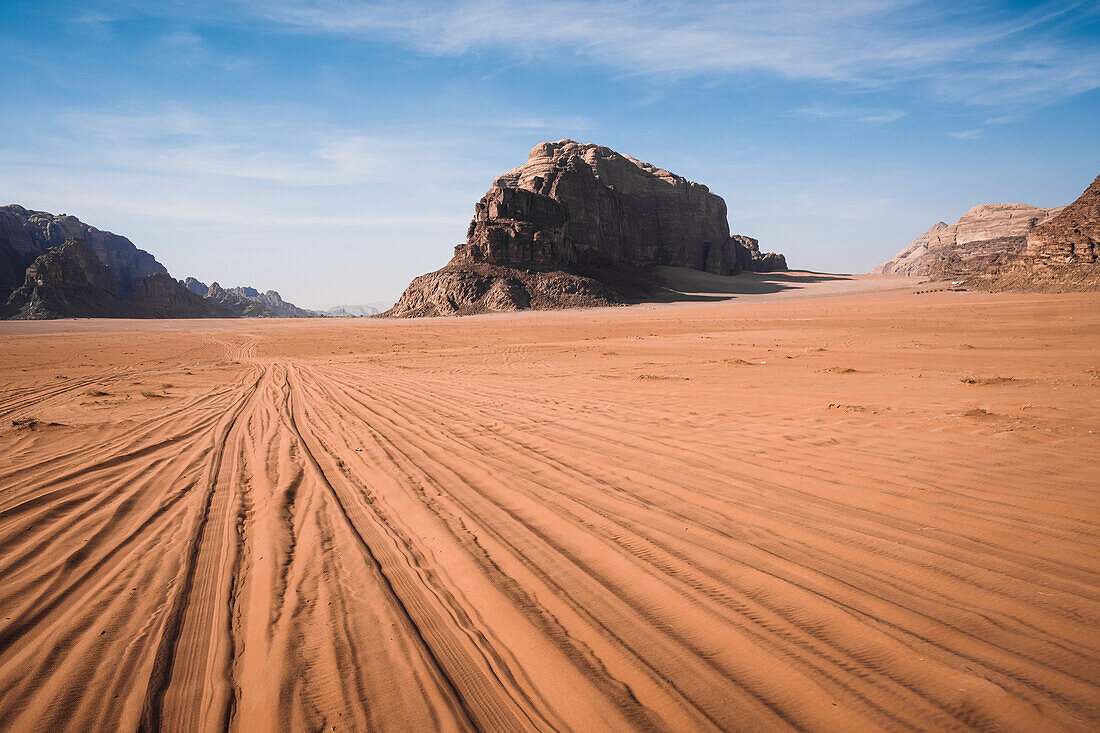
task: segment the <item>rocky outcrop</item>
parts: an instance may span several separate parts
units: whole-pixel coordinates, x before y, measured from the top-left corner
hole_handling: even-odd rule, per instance
[[[1030,229],[1027,234],[1026,252],[1030,258],[1053,264],[1082,264],[1097,263],[1100,258],[1100,176],[1098,176],[1080,197],[1056,215]]]
[[[619,293],[596,278],[579,275],[561,270],[534,271],[479,264],[449,265],[441,270],[418,277],[412,282],[396,305],[385,315],[405,317],[468,315],[490,312],[507,312],[532,308],[541,310],[611,305],[621,300]]]
[[[388,315],[433,315],[521,308],[554,308],[622,301],[640,289],[646,268],[658,265],[682,266],[729,276],[747,269],[786,269],[782,255],[761,254],[756,239],[730,235],[725,202],[705,186],[602,146],[564,140],[535,146],[525,164],[499,177],[477,205],[464,243],[456,247],[453,259],[443,270],[416,279]]]
[[[278,292],[273,290],[261,292],[254,288],[243,286],[224,288],[215,282],[209,286],[191,276],[179,282],[187,289],[229,311],[237,317],[261,317],[306,318],[319,317],[321,313],[301,308],[283,300]]]
[[[199,296],[205,296],[209,290],[208,286],[195,278],[190,276],[182,280],[179,281],[185,288]]]
[[[771,252],[761,252],[758,240],[742,235],[731,235],[725,251],[734,253],[738,260],[735,272],[745,271],[754,272],[776,272],[787,271],[788,267],[784,255]],[[712,268],[708,262],[707,271],[722,274],[721,269],[731,269],[719,264]]]
[[[65,317],[165,318],[218,317],[226,314],[186,289],[164,272],[152,273],[124,283],[116,271],[102,262],[98,253],[84,239],[70,238],[39,256],[26,270],[23,284],[11,293],[0,310],[0,317],[23,319],[45,319]]]
[[[941,278],[974,275],[1011,261],[1023,253],[1027,245],[1027,233],[1030,228],[1060,212],[1062,207],[1047,209],[1017,203],[979,205],[972,208],[952,225],[939,222],[888,261],[873,271],[878,273]]]
[[[6,301],[13,291],[24,284],[27,269],[37,258],[71,238],[82,239],[105,267],[113,274],[123,291],[127,291],[133,282],[150,275],[167,274],[167,270],[149,253],[139,249],[127,238],[89,226],[75,217],[30,210],[18,205],[0,206],[0,302]]]

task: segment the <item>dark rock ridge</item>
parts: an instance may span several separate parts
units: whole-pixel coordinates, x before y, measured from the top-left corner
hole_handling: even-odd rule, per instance
[[[384,315],[406,317],[418,317],[448,315],[472,315],[487,312],[504,312],[528,309],[548,309],[603,306],[619,302],[622,298],[620,293],[597,278],[579,275],[563,270],[526,270],[476,263],[457,266],[448,265],[441,270],[415,278],[396,305]]]
[[[1028,231],[1026,252],[1029,257],[1050,263],[1083,264],[1097,263],[1100,258],[1100,176],[1097,176],[1080,197],[1055,216],[1035,226]]]
[[[636,298],[644,288],[647,268],[657,265],[683,266],[729,276],[745,270],[787,269],[782,255],[760,253],[757,241],[745,236],[730,236],[725,202],[705,186],[601,146],[565,140],[535,146],[525,164],[498,178],[478,204],[464,244],[458,245],[450,263],[441,270],[415,279],[388,316],[443,315],[526,308],[550,308],[603,304]]]
[[[302,318],[321,317],[320,313],[302,308],[283,300],[278,292],[273,290],[261,292],[254,288],[243,286],[224,288],[215,282],[208,286],[191,276],[180,282],[190,291],[204,298],[237,317],[263,317]]]
[[[299,317],[316,315],[286,302],[274,291],[262,293],[250,288],[235,288],[220,297],[201,297],[207,292],[199,293],[187,285],[198,281],[177,282],[151,254],[136,247],[128,238],[92,227],[71,216],[30,210],[18,205],[0,206],[0,317],[19,318],[103,317],[163,318],[248,316]]]
[[[98,253],[85,240],[73,237],[36,258],[26,270],[23,284],[12,292],[0,308],[0,316],[7,318],[40,319],[71,317],[156,318],[215,317],[225,314],[214,306],[181,286],[165,272],[149,274],[127,282],[118,277],[117,271],[102,262]]]
[[[27,268],[40,256],[71,238],[81,239],[90,247],[102,264],[111,271],[123,292],[128,291],[132,283],[149,275],[167,274],[167,270],[149,253],[139,249],[127,238],[92,227],[71,216],[29,210],[19,205],[0,206],[0,303],[6,301],[13,291],[24,284]]]
[[[973,207],[952,225],[939,222],[888,261],[873,271],[878,273],[940,278],[976,275],[1014,260],[1026,250],[1028,232],[1031,227],[1057,214],[1062,208],[1045,209],[1018,203],[984,204]]]

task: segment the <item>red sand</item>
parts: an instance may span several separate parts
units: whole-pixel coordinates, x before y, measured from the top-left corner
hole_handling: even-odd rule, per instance
[[[1100,724],[1100,297],[891,293],[774,302],[628,308],[424,321],[77,321],[0,324],[0,726],[5,730],[566,730],[908,730],[1095,730]]]

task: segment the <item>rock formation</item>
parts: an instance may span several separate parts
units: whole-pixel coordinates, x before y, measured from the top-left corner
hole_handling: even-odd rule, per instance
[[[883,273],[942,278],[979,274],[992,267],[1012,261],[1026,249],[1028,228],[1057,214],[1062,208],[1045,209],[1017,203],[979,205],[970,209],[952,226],[939,222],[888,261],[873,271]]]
[[[530,308],[547,309],[609,305],[620,301],[620,294],[596,278],[579,275],[562,270],[532,271],[480,264],[452,264],[442,269],[414,279],[398,302],[386,315],[406,317],[418,317],[444,315],[471,315],[486,312],[516,311]]]
[[[475,208],[465,243],[456,247],[452,261],[440,271],[416,278],[388,315],[429,315],[606,304],[636,295],[645,280],[645,269],[655,265],[684,266],[728,276],[746,270],[787,269],[782,255],[760,254],[756,239],[730,235],[725,202],[705,186],[601,146],[564,140],[535,146],[525,164],[499,177]]]
[[[180,282],[190,291],[214,303],[237,317],[264,317],[303,318],[320,317],[319,313],[299,307],[283,300],[278,291],[270,290],[262,293],[255,288],[244,286],[223,289],[216,281],[209,286],[191,276]]]
[[[26,319],[44,319],[66,317],[162,318],[215,317],[226,314],[181,286],[165,272],[152,273],[127,282],[118,277],[117,271],[102,262],[98,253],[85,240],[73,237],[40,255],[26,270],[23,284],[12,292],[0,308],[0,317]]]
[[[1056,215],[1028,230],[1026,252],[1029,257],[1045,262],[1075,264],[1097,263],[1100,258],[1100,176],[1096,177],[1080,197]]]
[[[40,256],[71,238],[81,239],[90,247],[102,264],[110,270],[125,292],[133,282],[150,275],[167,274],[167,270],[149,253],[139,249],[127,238],[92,227],[71,216],[29,210],[17,205],[0,206],[0,302],[5,302],[12,292],[24,284],[27,268]]]
[[[275,290],[262,293],[250,288],[235,288],[219,297],[205,297],[209,289],[191,277],[185,282],[175,280],[151,254],[138,248],[127,238],[92,227],[71,216],[29,210],[19,205],[0,206],[0,313],[2,317],[25,318],[89,317],[169,318],[200,317],[310,317],[317,314],[285,302]]]

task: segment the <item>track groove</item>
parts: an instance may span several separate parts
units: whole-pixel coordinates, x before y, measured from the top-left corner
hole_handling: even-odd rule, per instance
[[[961,319],[956,302],[899,298],[875,303],[641,310],[411,323],[376,321],[179,324],[168,338],[156,323],[119,327],[109,364],[93,369],[102,338],[80,328],[52,336],[50,358],[34,357],[32,338],[0,343],[22,368],[0,368],[0,587],[0,720],[5,730],[578,730],[1094,730],[1100,723],[1100,505],[1096,504],[1100,382],[1089,376],[1100,353],[1100,311],[1089,297],[968,302],[992,327]],[[1017,382],[975,388],[957,375],[1003,373],[1012,367]]]

